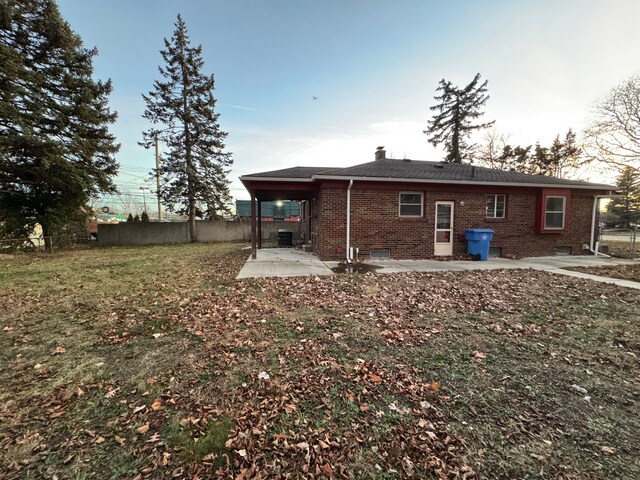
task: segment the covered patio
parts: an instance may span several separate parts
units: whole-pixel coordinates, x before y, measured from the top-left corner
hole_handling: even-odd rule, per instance
[[[257,259],[257,251],[263,248],[262,230],[260,227],[262,223],[262,201],[278,201],[289,200],[305,202],[309,205],[316,197],[318,192],[318,186],[312,182],[312,175],[328,168],[304,167],[294,167],[292,168],[259,174],[245,175],[240,178],[250,195],[251,205],[250,213],[251,227],[251,256],[253,260]],[[311,224],[313,218],[309,215],[304,217],[305,225],[300,224],[308,234],[307,240],[311,240],[312,228]],[[305,212],[305,208],[301,208],[301,213]]]

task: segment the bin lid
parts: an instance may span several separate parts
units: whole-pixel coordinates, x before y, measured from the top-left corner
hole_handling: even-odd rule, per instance
[[[465,235],[467,232],[481,234],[485,233],[489,233],[493,234],[495,232],[491,229],[465,229]]]
[[[292,230],[286,229],[280,229],[279,228],[278,233],[283,232],[292,233]]]

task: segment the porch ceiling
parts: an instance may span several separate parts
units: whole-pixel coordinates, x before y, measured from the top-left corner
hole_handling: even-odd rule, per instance
[[[294,191],[272,190],[256,190],[255,193],[256,198],[261,201],[293,200],[308,200],[314,197],[315,191]]]
[[[317,185],[307,182],[291,182],[275,181],[271,182],[259,181],[249,181],[241,179],[250,194],[254,195],[256,199],[263,201],[286,200],[307,200],[313,198],[317,191]]]

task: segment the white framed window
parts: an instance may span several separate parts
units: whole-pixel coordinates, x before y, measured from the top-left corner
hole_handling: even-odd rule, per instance
[[[420,192],[401,192],[399,195],[399,216],[404,217],[423,217],[423,194]]]
[[[485,214],[486,218],[505,218],[506,206],[506,195],[502,194],[490,194],[486,196],[486,212]]]
[[[545,205],[544,228],[548,230],[563,229],[565,224],[566,198],[565,196],[546,196],[545,201]]]

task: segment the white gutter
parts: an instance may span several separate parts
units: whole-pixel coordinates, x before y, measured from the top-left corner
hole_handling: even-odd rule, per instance
[[[348,264],[352,264],[352,260],[350,252],[350,208],[351,204],[350,197],[351,189],[353,185],[353,179],[351,179],[348,186],[347,191],[347,196],[346,219],[346,260]]]
[[[597,209],[600,198],[613,198],[620,197],[620,195],[615,195],[609,194],[607,195],[595,195],[593,204],[592,213],[591,231],[589,249],[590,252],[597,256],[599,255],[610,259],[610,256],[602,253],[598,251],[599,246],[599,242],[595,240],[595,225]]]

